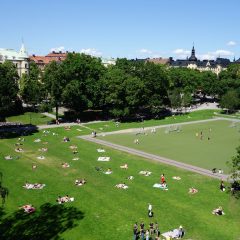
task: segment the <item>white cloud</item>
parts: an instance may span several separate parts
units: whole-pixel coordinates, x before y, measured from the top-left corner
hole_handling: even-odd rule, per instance
[[[102,52],[101,52],[94,48],[90,48],[86,49],[82,49],[81,48],[80,53],[84,53],[84,54],[93,56],[98,57],[102,56]]]
[[[191,51],[183,49],[176,49],[172,52],[177,56],[178,59],[185,59],[189,56],[190,56]]]
[[[138,51],[138,52],[142,54],[152,54],[152,51],[147,49],[143,49],[145,48],[141,49]]]
[[[237,43],[234,41],[230,41],[226,44],[229,46],[235,46]]]
[[[54,52],[52,51],[58,52],[62,51],[62,53],[65,49],[65,47],[63,46],[59,46],[61,47],[52,48],[51,47],[50,52]]]
[[[197,58],[199,58],[201,60],[213,60],[217,58],[218,57],[230,57],[234,56],[234,53],[230,51],[221,49],[217,50],[213,52],[209,52],[204,54],[197,54]]]

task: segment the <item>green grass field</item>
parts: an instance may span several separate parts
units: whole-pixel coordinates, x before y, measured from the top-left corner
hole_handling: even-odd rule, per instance
[[[26,113],[19,115],[8,117],[7,117],[6,121],[9,122],[19,122],[23,124],[41,125],[42,125],[46,124],[52,120],[52,119],[40,113],[30,112],[26,112]]]
[[[153,134],[150,129],[145,131],[146,135],[142,134],[136,135],[136,133],[132,133],[108,135],[100,138],[108,141],[134,148],[182,162],[208,169],[217,168],[222,168],[226,173],[227,169],[226,162],[235,154],[236,148],[240,142],[240,126],[239,122],[235,127],[230,127],[231,123],[230,121],[218,121],[220,120],[198,124],[196,123],[188,125],[184,125],[180,127],[181,131],[180,132],[174,131],[167,134],[166,131],[169,127],[159,128],[155,134]],[[203,134],[203,140],[200,139],[200,134],[201,130]],[[134,141],[137,138],[140,144],[135,144]],[[196,133],[198,133],[198,137],[196,137]],[[209,136],[210,140],[207,140]]]
[[[50,134],[44,136],[43,131],[26,137],[22,147],[25,152],[17,154],[14,150],[17,139],[0,140],[0,170],[3,174],[3,185],[8,187],[10,193],[5,206],[8,219],[3,221],[0,213],[0,239],[56,239],[57,233],[65,240],[83,240],[87,239],[98,240],[131,239],[133,223],[143,221],[147,225],[151,222],[147,215],[147,203],[152,203],[155,215],[153,221],[158,221],[162,233],[183,224],[186,231],[186,239],[239,239],[240,209],[239,201],[232,198],[227,194],[219,191],[219,181],[193,173],[157,163],[107,148],[105,154],[100,154],[95,150],[100,146],[76,138],[77,135],[90,133],[90,130],[76,126],[67,131],[62,128],[52,129]],[[30,203],[36,207],[37,211],[31,215],[22,215],[16,212],[19,206]],[[158,183],[162,172],[166,175],[169,191],[163,191],[152,187],[154,183]],[[55,199],[66,194],[76,199],[73,203],[65,203],[63,209],[59,209]],[[32,183],[38,182],[47,184],[43,190],[27,190],[22,187],[26,181]],[[210,211],[221,205],[226,214],[220,217],[212,215]],[[114,172],[109,176],[95,170],[97,165],[105,170],[110,167]],[[87,184],[81,187],[76,187],[73,182],[78,178],[86,178]],[[77,217],[70,211],[72,206],[83,213],[83,218],[73,221]],[[115,189],[115,185],[124,181],[130,188],[126,190]],[[97,162],[97,157],[106,155],[112,158],[110,162]],[[142,170],[152,171],[152,176],[146,177],[137,174]],[[200,191],[195,195],[189,195],[188,190],[191,186],[196,188]],[[78,154],[73,154],[69,147],[72,143],[78,146]],[[4,156],[10,154],[21,158],[14,160],[5,160]],[[67,224],[63,228],[61,224],[66,223],[62,210],[69,214]],[[187,129],[178,135],[167,135],[176,138],[182,136],[185,142],[184,132],[187,133]],[[128,162],[129,170],[121,170],[119,166]],[[60,165],[64,162],[70,163],[70,168],[64,169]],[[63,136],[69,136],[71,141],[67,143],[62,142]],[[37,150],[42,147],[48,147],[48,152],[42,153]],[[131,174],[135,177],[133,181],[129,181],[125,178]],[[179,181],[173,180],[171,176],[179,176],[183,179]],[[34,162],[38,167],[34,172],[31,167]],[[37,137],[43,141],[39,143],[33,142]],[[43,160],[36,159],[40,155],[47,157]],[[79,157],[79,161],[72,161],[72,157]],[[42,207],[46,203],[50,203],[51,207]],[[213,126],[213,135],[218,132]],[[18,237],[14,238],[14,231],[18,233]],[[50,232],[56,233],[49,237]],[[189,138],[194,138],[190,133],[190,129]],[[59,134],[53,136],[52,132]],[[42,144],[47,141],[47,145]]]

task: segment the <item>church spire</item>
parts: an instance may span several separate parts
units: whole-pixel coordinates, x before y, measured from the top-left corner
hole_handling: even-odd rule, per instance
[[[28,54],[23,41],[22,39],[22,43],[19,53],[20,54],[25,57],[28,57]]]
[[[197,59],[195,55],[195,53],[194,42],[193,45],[191,55],[189,59],[189,61],[197,61]]]

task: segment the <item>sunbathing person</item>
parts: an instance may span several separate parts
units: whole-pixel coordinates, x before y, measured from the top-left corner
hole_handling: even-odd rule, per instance
[[[125,164],[120,166],[121,169],[128,169],[128,164],[127,163]]]
[[[129,180],[133,180],[135,178],[132,176],[128,176],[127,179]]]
[[[82,185],[86,184],[86,180],[84,179],[76,179],[75,181],[75,185],[79,186],[83,186]]]
[[[6,155],[8,156],[5,156],[5,160],[12,160],[14,158],[10,155]]]
[[[48,151],[48,148],[42,148],[38,149],[39,151],[46,152]]]
[[[39,143],[37,142],[41,142],[41,139],[35,139],[34,142]]]
[[[198,192],[198,190],[192,187],[193,188],[189,188],[189,194],[194,194]]]
[[[72,151],[73,154],[77,154],[78,152],[76,149]]]
[[[212,213],[212,214],[217,215],[223,215],[224,214],[223,210],[221,206],[219,206],[219,208],[213,210]]]
[[[19,208],[22,209],[23,209],[25,213],[32,213],[36,210],[35,209],[31,204],[26,204],[28,205],[25,205]]]
[[[36,164],[32,164],[32,170],[34,170],[38,167],[37,166]]]
[[[68,131],[72,129],[71,128],[70,126],[65,126],[64,129]]]
[[[129,187],[124,183],[119,183],[121,184],[117,184],[116,187],[122,189],[127,189]]]
[[[112,169],[110,168],[109,167],[105,173],[106,174],[112,174]]]
[[[67,195],[63,197],[58,196],[60,197],[57,198],[57,202],[60,204],[68,202],[74,201],[74,198],[72,198]]]
[[[62,163],[62,168],[67,168],[71,166],[69,164],[65,162],[66,163]]]
[[[69,137],[64,136],[63,141],[64,142],[69,142],[70,141]]]
[[[41,189],[46,186],[44,185],[46,184],[37,183],[31,184],[33,183],[25,183],[25,185],[23,187],[27,189]]]
[[[19,147],[14,150],[17,152],[23,152],[23,149]]]
[[[75,145],[71,145],[69,148],[73,150],[79,148]]]
[[[147,171],[140,171],[139,174],[146,176],[150,176],[151,174],[151,172]]]

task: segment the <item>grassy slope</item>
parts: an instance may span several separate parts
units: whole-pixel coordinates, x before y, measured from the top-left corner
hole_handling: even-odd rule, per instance
[[[235,150],[239,143],[240,138],[239,129],[240,126],[232,128],[228,126],[232,124],[228,121],[216,121],[212,122],[181,126],[182,130],[180,133],[174,132],[167,134],[165,132],[166,128],[158,129],[156,134],[152,134],[149,130],[147,136],[142,134],[137,136],[133,133],[113,135],[109,135],[101,138],[109,141],[141,150],[183,162],[202,167],[207,169],[211,169],[215,167],[227,170],[226,161],[230,160],[237,150]],[[203,140],[200,140],[200,137],[196,137],[197,131],[200,135],[201,130],[203,133]],[[134,144],[134,139],[138,138],[140,143],[139,145]],[[210,140],[206,139],[210,136]],[[209,132],[210,127],[212,131]]]
[[[28,203],[31,203],[38,208],[41,204],[48,202],[55,203],[57,195],[68,195],[75,197],[75,201],[68,204],[76,207],[85,213],[85,218],[79,222],[77,227],[63,234],[64,240],[107,239],[130,239],[132,234],[132,226],[134,222],[142,220],[148,225],[149,221],[146,213],[148,201],[153,204],[155,215],[154,220],[158,221],[162,232],[175,228],[182,224],[187,232],[187,238],[198,239],[236,239],[239,234],[240,215],[239,217],[240,204],[225,193],[221,193],[218,189],[218,181],[192,173],[164,165],[159,164],[120,152],[108,149],[105,155],[111,157],[111,161],[102,163],[95,161],[100,154],[96,152],[97,145],[72,137],[81,133],[74,128],[68,132],[60,128],[52,131],[59,132],[58,136],[43,136],[42,132],[25,138],[24,147],[25,153],[15,154],[13,150],[16,139],[0,140],[0,169],[4,175],[4,185],[10,189],[10,195],[7,201],[6,210],[10,213],[16,210],[18,206]],[[33,140],[39,137],[49,142],[45,160],[37,160],[36,156],[41,155],[37,150],[43,143],[34,143]],[[168,192],[152,188],[153,184],[159,181],[160,173],[165,173],[169,187]],[[43,190],[26,190],[21,187],[26,181],[33,182],[41,182],[47,185]],[[70,161],[74,156],[68,147],[72,144],[77,144],[79,152],[80,161]],[[94,166],[101,166],[105,169],[111,167],[115,172],[111,175],[105,175],[95,171]],[[216,217],[211,214],[212,209],[219,206],[223,206],[226,215],[222,217]],[[85,186],[78,188],[74,186],[74,180],[79,177],[85,177],[88,182]],[[113,185],[124,181],[128,183],[129,189],[125,191],[117,189]],[[10,161],[3,160],[3,156],[8,154],[19,155],[21,159]],[[192,186],[199,189],[199,194],[192,196],[188,196],[188,188]],[[137,174],[141,170],[148,170],[153,172],[152,176],[146,178]],[[61,169],[61,162],[69,162],[71,166],[69,169]],[[125,171],[119,169],[119,165],[129,163],[129,169]],[[71,143],[63,143],[62,139],[65,135],[71,137]],[[37,163],[39,168],[34,172],[30,169],[33,162]],[[125,178],[130,175],[136,176],[132,182],[127,182]],[[181,176],[182,180],[178,182],[170,178],[175,175]],[[86,133],[85,128],[82,133]]]
[[[30,124],[30,123],[34,125],[42,125],[46,124],[50,121],[52,120],[52,119],[48,117],[43,115],[40,113],[31,112],[27,112],[21,115],[13,116],[7,118],[6,121],[11,122],[19,122],[25,124]]]

